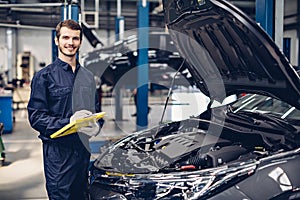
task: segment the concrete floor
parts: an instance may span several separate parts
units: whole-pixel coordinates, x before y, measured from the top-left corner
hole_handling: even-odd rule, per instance
[[[32,199],[48,199],[44,187],[45,183],[43,174],[42,161],[41,142],[37,137],[37,133],[30,127],[27,118],[27,113],[23,110],[15,112],[16,121],[13,128],[13,132],[2,135],[3,142],[5,146],[6,160],[4,166],[0,167],[0,199],[3,200]]]
[[[5,165],[0,168],[0,200],[20,200],[24,199],[41,200],[47,199],[42,163],[42,146],[41,142],[38,138],[38,133],[31,128],[28,122],[27,117],[26,104],[24,108],[14,111],[15,120],[12,133],[3,134],[2,137],[5,147],[6,159]],[[123,99],[124,104],[122,108],[122,118],[119,122],[115,120],[115,108],[113,99],[107,98],[102,101],[102,109],[106,112],[105,119],[105,123],[99,135],[91,139],[90,144],[92,151],[91,160],[96,160],[98,150],[103,143],[110,140],[119,138],[132,133],[136,130],[136,118],[130,115],[136,112],[131,98]],[[160,121],[166,96],[159,96],[157,97],[151,97],[149,103],[151,107],[151,111],[148,117],[149,124],[148,127],[151,127]],[[183,117],[181,114],[178,119],[178,114],[187,109],[187,104],[182,105],[186,107],[178,107],[180,104],[174,104],[167,107],[164,120],[176,120]]]

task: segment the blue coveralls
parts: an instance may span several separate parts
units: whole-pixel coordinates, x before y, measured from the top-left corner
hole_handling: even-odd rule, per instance
[[[53,63],[37,72],[33,78],[31,84],[31,93],[28,105],[28,115],[31,126],[40,133],[39,138],[43,141],[44,170],[46,181],[46,188],[50,200],[72,200],[70,199],[78,200],[85,199],[87,194],[88,176],[88,168],[90,160],[90,153],[87,148],[88,137],[77,133],[51,140],[50,135],[69,123],[71,117],[75,111],[83,109],[89,110],[93,112],[99,112],[98,100],[97,96],[95,83],[93,74],[82,66],[77,62],[76,70],[73,72],[70,65],[57,58]]]

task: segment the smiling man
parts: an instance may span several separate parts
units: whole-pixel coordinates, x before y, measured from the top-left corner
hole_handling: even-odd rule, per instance
[[[76,24],[70,23],[71,21],[65,21],[68,22],[70,27],[69,29],[67,26],[63,26],[64,24],[65,23],[61,23],[57,26],[56,31],[55,43],[58,47],[59,51],[59,57],[60,59],[65,61],[69,64],[70,64],[74,72],[76,65],[76,54],[80,47],[82,40],[82,36],[81,29],[77,30]]]
[[[66,20],[59,23],[56,28],[56,32],[55,43],[59,50],[57,59],[52,63],[35,74],[31,83],[31,94],[27,109],[30,123],[32,127],[40,133],[39,136],[43,143],[43,148],[44,170],[46,181],[46,188],[50,200],[80,200],[87,199],[87,189],[88,167],[90,160],[90,153],[87,147],[88,139],[92,136],[94,136],[100,132],[99,124],[95,123],[88,127],[84,127],[84,131],[79,129],[77,133],[62,137],[52,139],[50,135],[76,119],[84,117],[95,112],[99,112],[98,105],[95,81],[92,73],[80,65],[76,57],[82,41],[82,30],[80,25],[76,22],[72,20]]]

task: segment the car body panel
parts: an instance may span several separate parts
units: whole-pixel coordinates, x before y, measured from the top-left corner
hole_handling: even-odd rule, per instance
[[[241,199],[241,197],[248,199],[270,199],[285,193],[288,191],[292,191],[296,187],[300,185],[300,180],[295,173],[300,163],[300,154],[296,153],[288,156],[284,156],[270,159],[263,160],[258,166],[255,173],[250,177],[242,181],[234,186],[223,192],[218,194],[211,198],[209,198],[210,200],[233,199]],[[263,190],[261,187],[264,185]]]

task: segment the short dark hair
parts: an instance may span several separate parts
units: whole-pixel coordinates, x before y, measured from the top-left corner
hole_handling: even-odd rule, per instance
[[[79,30],[80,32],[80,40],[82,40],[82,29],[80,25],[80,24],[73,20],[69,19],[62,21],[56,26],[56,36],[58,40],[60,36],[60,31],[62,27],[66,27],[73,30]]]

